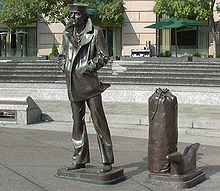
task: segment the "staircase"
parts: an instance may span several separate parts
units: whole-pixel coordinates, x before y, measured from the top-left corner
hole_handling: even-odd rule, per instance
[[[101,69],[98,73],[101,80],[112,84],[121,85],[155,85],[159,86],[163,85],[168,86],[191,86],[220,87],[220,62],[213,63],[201,62],[180,62],[168,61],[170,62],[152,61],[139,62],[131,61],[114,61],[114,62]],[[0,62],[0,83],[58,83],[62,84],[65,83],[65,78],[63,73],[58,66],[56,60],[49,61],[47,60],[26,60],[24,61],[14,61]]]
[[[220,62],[216,63],[188,62],[171,62],[165,63],[159,62],[142,62],[136,63],[129,61],[125,61],[120,63],[120,67],[122,67],[125,69],[122,71],[117,71],[117,68],[113,73],[113,75],[101,76],[104,80],[113,84],[117,84],[136,85],[134,84],[143,85],[156,85],[161,86],[159,85],[180,86],[195,86],[220,87]]]
[[[26,60],[24,61],[14,61],[0,62],[0,74],[1,78],[0,79],[0,83],[58,83],[64,83],[65,81],[64,75],[62,71],[58,68],[56,61],[40,60]]]

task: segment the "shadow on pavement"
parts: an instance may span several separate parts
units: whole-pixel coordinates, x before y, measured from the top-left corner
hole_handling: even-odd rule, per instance
[[[207,177],[209,180],[210,176],[214,175],[219,172],[220,172],[220,165],[206,165],[208,166],[204,166],[202,167],[204,172],[206,172]]]
[[[141,160],[143,161],[138,162],[125,165],[121,166],[120,167],[124,169],[129,169],[134,167],[138,167],[134,170],[131,170],[126,172],[125,175],[131,178],[131,177],[139,174],[147,170],[147,157],[146,157]]]

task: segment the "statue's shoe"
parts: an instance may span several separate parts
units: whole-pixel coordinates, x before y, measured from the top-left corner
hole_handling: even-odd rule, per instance
[[[112,165],[110,164],[103,164],[103,165],[99,171],[100,173],[104,173],[108,172],[112,170]]]
[[[75,170],[83,168],[85,168],[85,164],[72,164],[72,166],[66,168],[66,170]]]

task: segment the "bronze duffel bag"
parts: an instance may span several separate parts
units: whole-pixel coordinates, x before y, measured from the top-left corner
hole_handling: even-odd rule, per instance
[[[148,171],[156,173],[166,173],[170,172],[170,166],[169,162],[166,158],[167,155],[177,151],[177,141],[178,137],[177,120],[177,110],[178,108],[177,99],[168,89],[164,89],[158,88],[155,92],[149,99],[149,132],[148,155]]]

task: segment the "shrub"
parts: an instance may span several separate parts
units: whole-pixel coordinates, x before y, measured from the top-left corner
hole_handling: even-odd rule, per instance
[[[52,50],[50,54],[49,53],[49,57],[53,56],[56,57],[60,54],[59,53],[56,45],[55,42],[54,42],[52,46]]]
[[[191,55],[195,57],[200,57],[200,59],[202,55],[200,53],[196,52],[195,52]]]
[[[166,50],[168,51],[163,52],[165,53],[162,52],[157,55],[157,57],[171,57],[171,55],[170,51]]]
[[[169,52],[168,50],[164,52],[164,57],[171,57],[171,55],[170,50]]]
[[[158,54],[157,57],[164,57],[164,53],[162,52]]]

